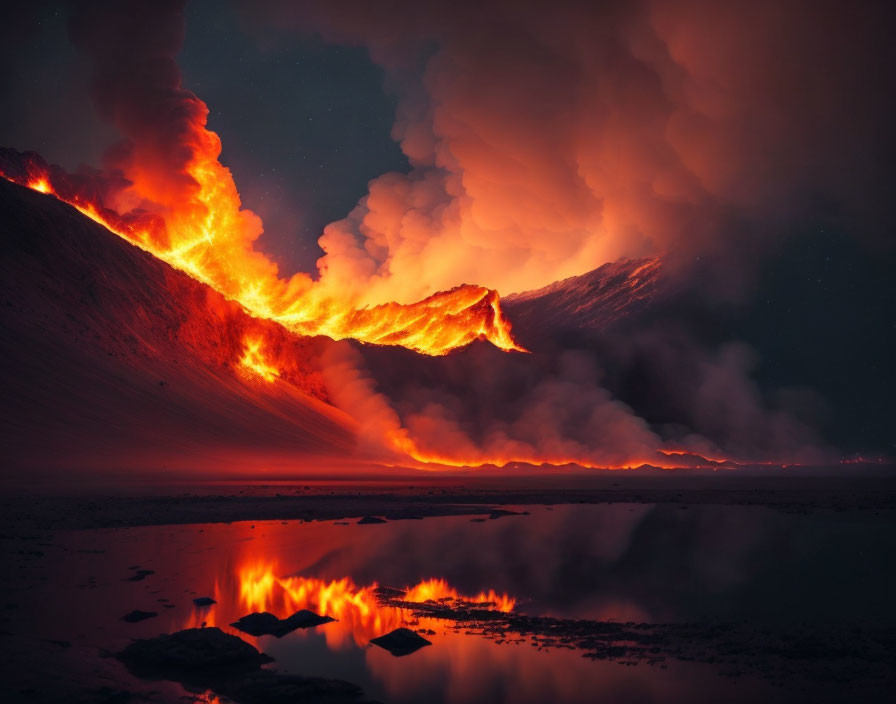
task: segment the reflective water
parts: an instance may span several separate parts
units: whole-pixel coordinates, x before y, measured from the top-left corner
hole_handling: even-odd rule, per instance
[[[597,700],[649,702],[789,700],[795,694],[749,674],[733,679],[711,665],[668,659],[655,665],[628,665],[584,658],[580,650],[540,646],[522,635],[489,638],[454,622],[416,616],[408,609],[381,603],[374,590],[380,585],[407,590],[406,601],[482,602],[495,610],[566,618],[657,623],[740,621],[776,628],[786,623],[895,625],[896,615],[889,602],[896,585],[896,541],[890,516],[821,513],[803,516],[752,507],[605,505],[527,508],[529,514],[487,520],[453,517],[368,525],[290,521],[62,532],[33,549],[46,555],[17,561],[17,585],[6,598],[16,603],[11,630],[20,631],[26,617],[31,634],[107,649],[121,648],[128,640],[206,624],[240,635],[277,660],[271,666],[288,673],[343,678],[363,686],[367,696],[387,702],[471,703],[476,702],[589,702]],[[338,620],[284,636],[252,638],[228,626],[250,612],[269,611],[283,618],[304,607]],[[400,625],[424,632],[433,645],[398,658],[368,642]],[[119,619],[133,609],[157,612],[159,616],[132,625]],[[197,609],[191,600],[206,595],[217,604]],[[154,572],[131,582],[140,569]]]

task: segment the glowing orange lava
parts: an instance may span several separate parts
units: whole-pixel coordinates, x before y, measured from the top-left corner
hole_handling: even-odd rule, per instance
[[[338,291],[336,285],[325,286],[300,273],[286,279],[279,277],[278,266],[252,245],[262,230],[260,221],[252,212],[243,209],[230,172],[217,161],[221,144],[216,134],[205,129],[204,121],[193,126],[196,150],[186,174],[195,186],[172,193],[158,184],[164,175],[140,172],[129,175],[133,183],[123,191],[110,192],[104,199],[53,180],[65,178],[35,160],[25,163],[26,176],[0,172],[5,178],[40,192],[54,195],[118,235],[241,304],[252,316],[276,321],[295,333],[307,336],[322,335],[338,340],[349,338],[370,344],[402,346],[424,354],[442,355],[478,340],[487,340],[505,351],[523,351],[512,338],[509,322],[503,317],[496,291],[466,284],[411,304],[387,303],[368,307]],[[138,212],[134,206],[162,217],[128,217],[120,214]]]
[[[241,366],[250,373],[258,376],[266,381],[271,382],[280,376],[280,369],[267,361],[264,350],[264,340],[259,337],[251,336],[247,336],[244,340],[245,350],[244,354],[240,361]]]
[[[408,456],[424,465],[460,468],[478,468],[488,466],[503,468],[512,465],[521,465],[562,467],[573,465],[584,468],[597,469],[631,469],[647,465],[653,467],[664,469],[672,469],[684,466],[714,466],[731,460],[708,460],[693,454],[658,451],[654,454],[638,458],[633,458],[623,463],[596,462],[587,456],[559,456],[531,453],[495,453],[481,452],[474,455],[457,453],[451,455],[425,450],[411,436],[408,430],[403,427],[388,433],[386,440],[390,447],[397,452]],[[693,460],[702,461],[702,464],[684,463],[678,460],[686,455]]]

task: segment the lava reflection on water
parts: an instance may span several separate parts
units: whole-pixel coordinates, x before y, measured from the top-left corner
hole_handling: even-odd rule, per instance
[[[403,626],[417,629],[432,629],[437,619],[415,617],[410,609],[388,603],[379,595],[380,586],[375,582],[369,585],[358,585],[349,577],[329,580],[299,576],[279,576],[276,561],[249,558],[238,566],[234,573],[224,576],[225,587],[216,579],[214,590],[215,605],[208,609],[195,609],[184,627],[216,626],[226,628],[246,613],[267,611],[283,619],[304,608],[336,619],[322,630],[329,648],[337,649],[351,645],[364,646],[373,638]],[[507,612],[514,610],[516,599],[506,594],[489,590],[470,596],[461,594],[444,579],[432,578],[402,589],[401,601],[415,603],[431,601],[450,603],[476,604],[478,608],[492,609]]]

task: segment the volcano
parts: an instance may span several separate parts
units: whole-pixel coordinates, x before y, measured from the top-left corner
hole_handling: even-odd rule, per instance
[[[125,241],[57,199],[4,181],[0,182],[0,235],[2,246],[3,305],[0,313],[3,405],[2,442],[8,463],[16,467],[88,466],[95,469],[202,467],[217,470],[246,455],[266,461],[285,456],[298,463],[302,458],[345,455],[353,443],[352,420],[326,402],[326,393],[313,361],[325,340],[295,337],[275,323],[254,318],[210,288]],[[273,382],[262,379],[265,355],[276,357],[278,373]]]
[[[599,331],[628,316],[633,316],[646,309],[664,293],[668,285],[663,276],[661,259],[622,259],[616,262],[606,264],[588,273],[558,281],[542,288],[508,295],[502,298],[502,306],[513,321],[515,335],[527,345],[536,346],[545,338],[577,332]]]
[[[319,360],[334,343],[330,338],[297,336],[273,321],[252,317],[242,306],[120,237],[53,196],[0,179],[3,289],[3,336],[4,444],[14,467],[80,466],[94,471],[162,468],[219,471],[232,467],[297,467],[308,461],[349,457],[354,447],[357,421],[333,406],[327,394]],[[597,330],[647,305],[660,286],[659,262],[626,260],[539,290],[509,297],[512,313],[528,343],[538,347],[542,341],[575,329]],[[530,371],[540,366],[538,355],[508,354],[483,341],[441,359],[394,347],[351,343],[362,351],[380,387],[391,397],[402,397],[402,383],[417,385],[434,375],[471,381],[480,369],[506,369],[508,364]]]
[[[621,466],[688,464],[682,454],[671,459],[650,428],[675,423],[699,430],[703,405],[685,403],[680,380],[699,390],[709,365],[699,354],[669,361],[667,350],[677,349],[647,324],[673,288],[659,259],[622,260],[536,290],[510,295],[501,301],[517,338],[531,353],[507,352],[494,346],[486,334],[448,355],[431,356],[400,347],[298,335],[273,320],[255,317],[240,304],[121,237],[56,197],[3,180],[0,184],[3,286],[3,440],[12,467],[80,467],[94,472],[142,469],[201,472],[309,472],[308,468],[377,458],[388,463],[412,461],[453,467],[518,464]],[[484,319],[500,309],[496,293],[467,308]],[[350,345],[362,353],[334,378],[333,363]],[[776,433],[759,406],[751,416],[769,438]],[[598,364],[605,370],[603,388],[594,375]],[[731,425],[717,424],[722,441]],[[361,437],[366,451],[355,452]]]

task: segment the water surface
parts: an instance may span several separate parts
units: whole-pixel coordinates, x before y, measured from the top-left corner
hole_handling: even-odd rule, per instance
[[[367,525],[300,521],[170,526],[63,532],[20,542],[16,577],[5,598],[14,603],[9,630],[49,639],[71,641],[98,651],[121,649],[130,639],[197,626],[218,626],[243,638],[277,659],[271,666],[286,673],[343,678],[363,687],[367,696],[387,702],[471,703],[476,702],[590,702],[595,700],[652,702],[786,700],[812,692],[812,682],[795,682],[783,688],[750,671],[734,677],[721,666],[660,657],[653,665],[589,659],[577,648],[546,647],[521,634],[487,635],[453,621],[417,616],[409,609],[381,603],[377,587],[406,589],[408,601],[478,602],[491,610],[572,619],[646,623],[742,622],[758,628],[778,629],[806,623],[830,627],[896,625],[890,599],[896,585],[896,543],[889,519],[866,512],[796,515],[755,507],[619,505],[517,507],[529,513],[498,518],[442,517]],[[228,625],[247,613],[267,610],[283,618],[305,607],[337,621],[277,638],[247,636]],[[433,645],[397,658],[369,641],[401,625],[424,632]],[[119,620],[133,609],[157,612],[156,617],[134,624]],[[196,608],[192,600],[205,595],[216,599],[214,607]],[[140,569],[154,572],[138,580]]]

